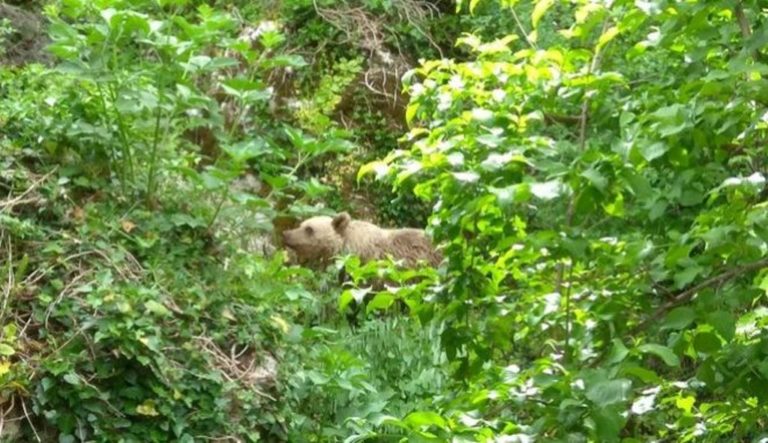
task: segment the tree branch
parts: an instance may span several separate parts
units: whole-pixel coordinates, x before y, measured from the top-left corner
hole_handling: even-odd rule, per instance
[[[752,32],[750,23],[746,15],[744,10],[742,1],[738,1],[734,8],[734,14],[736,17],[744,41],[748,40],[752,36]],[[765,57],[764,59],[762,52],[761,54],[757,48],[752,51],[752,56],[755,61],[761,62],[765,62]]]
[[[632,334],[637,332],[662,315],[673,308],[689,301],[697,293],[702,290],[715,285],[720,284],[754,270],[762,269],[768,267],[768,257],[761,260],[736,267],[706,280],[696,285],[677,294],[672,299],[661,306],[649,317],[632,330]]]

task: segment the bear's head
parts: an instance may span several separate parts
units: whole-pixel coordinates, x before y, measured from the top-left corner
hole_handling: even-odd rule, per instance
[[[297,259],[300,263],[322,263],[327,262],[342,251],[344,244],[343,234],[351,221],[351,217],[346,213],[342,213],[334,217],[322,216],[312,217],[302,222],[297,229],[283,231],[283,245],[295,252]]]

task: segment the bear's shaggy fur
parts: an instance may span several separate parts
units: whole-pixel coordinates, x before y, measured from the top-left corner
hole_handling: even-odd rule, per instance
[[[407,228],[401,229],[385,229],[371,223],[353,219],[345,212],[332,218],[327,216],[318,216],[307,219],[297,228],[283,232],[283,244],[296,253],[298,261],[303,264],[316,265],[326,264],[335,256],[342,254],[350,254],[358,256],[363,263],[373,260],[391,258],[395,260],[401,260],[406,267],[415,267],[420,261],[436,267],[443,259],[423,230]]]

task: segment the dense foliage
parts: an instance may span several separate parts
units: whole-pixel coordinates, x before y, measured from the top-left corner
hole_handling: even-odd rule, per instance
[[[53,0],[0,5],[0,381],[0,439],[11,441],[570,441],[762,441],[768,437],[768,309],[768,244],[765,166],[768,14],[758,1],[502,0],[498,1],[322,0],[203,2],[188,0]],[[341,210],[385,225],[425,225],[447,258],[441,268],[409,270],[345,257],[325,271],[292,266],[279,246],[280,233],[304,216]],[[336,274],[343,264],[350,281],[341,285]],[[368,283],[384,278],[391,284],[383,290]]]

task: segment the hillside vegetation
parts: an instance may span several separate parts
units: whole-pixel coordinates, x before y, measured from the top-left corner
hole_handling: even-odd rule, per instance
[[[669,0],[273,0],[237,1],[155,0],[39,0],[0,3],[0,441],[43,442],[287,441],[292,442],[673,442],[768,441],[768,194],[766,183],[768,119],[768,11],[756,0],[673,1]],[[446,258],[439,267],[405,270],[390,261],[363,263],[356,257],[342,256],[327,268],[296,265],[281,243],[281,234],[309,216],[345,212],[385,227],[425,227]]]

